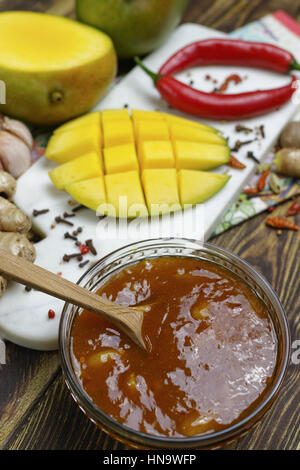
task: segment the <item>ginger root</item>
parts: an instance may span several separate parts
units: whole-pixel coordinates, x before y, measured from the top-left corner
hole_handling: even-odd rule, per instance
[[[5,171],[0,171],[0,195],[5,195],[6,199],[11,199],[14,195],[16,191],[16,181],[14,177],[9,173]]]
[[[26,259],[31,262],[34,262],[36,257],[36,251],[34,246],[28,239],[25,235],[17,233],[7,232],[0,232],[0,248],[11,253],[15,255]],[[7,281],[4,277],[0,275],[0,298],[6,290],[7,285]]]
[[[14,194],[16,190],[16,181],[14,177],[5,171],[0,171],[0,194],[3,194],[5,197],[0,196],[0,248],[13,254],[26,259],[29,261],[34,262],[36,257],[36,251],[34,245],[28,240],[28,232],[30,231],[32,224],[31,219],[12,203],[9,200]],[[0,298],[3,294],[7,286],[7,281],[4,277],[0,275]]]
[[[30,229],[32,224],[31,219],[12,203],[4,198],[0,196],[0,231],[11,232],[28,233]]]
[[[0,232],[0,248],[10,252],[10,253],[15,255],[26,259],[29,261],[34,262],[36,257],[36,251],[34,246],[28,239],[25,235],[19,233],[5,232]]]

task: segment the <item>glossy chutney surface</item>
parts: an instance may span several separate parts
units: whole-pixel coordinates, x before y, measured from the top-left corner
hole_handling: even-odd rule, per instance
[[[189,258],[173,257],[163,257],[146,260],[125,268],[108,279],[98,290],[99,295],[121,304],[141,307],[144,311],[143,334],[149,352],[144,352],[109,322],[95,314],[84,310],[76,316],[72,329],[72,349],[74,364],[83,387],[96,405],[106,414],[131,428],[150,434],[173,437],[192,436],[224,429],[250,413],[262,397],[271,380],[276,366],[277,340],[273,325],[264,304],[243,281],[227,270],[211,262]]]

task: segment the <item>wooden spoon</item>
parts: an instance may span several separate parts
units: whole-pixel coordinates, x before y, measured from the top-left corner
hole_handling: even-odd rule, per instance
[[[143,311],[138,309],[126,307],[107,300],[96,294],[91,292],[84,288],[61,277],[22,258],[14,255],[0,248],[0,271],[5,277],[10,278],[20,283],[80,307],[96,313],[110,321],[128,335],[137,345],[146,350],[146,347],[142,337],[141,329],[143,321]]]

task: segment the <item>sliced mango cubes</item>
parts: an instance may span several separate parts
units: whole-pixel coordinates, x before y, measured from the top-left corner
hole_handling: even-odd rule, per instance
[[[93,112],[66,123],[55,130],[49,141],[46,151],[46,158],[61,164],[49,172],[50,179],[58,189],[67,191],[78,202],[101,214],[122,218],[165,214],[183,209],[187,205],[194,205],[205,201],[222,189],[229,179],[227,175],[207,171],[228,163],[230,156],[230,150],[225,139],[212,127],[158,111],[134,110],[130,113],[125,109],[114,109]]]

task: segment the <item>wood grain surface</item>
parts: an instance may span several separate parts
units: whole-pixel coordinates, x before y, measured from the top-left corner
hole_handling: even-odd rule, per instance
[[[119,443],[100,431],[90,422],[73,401],[65,385],[61,372],[58,352],[37,352],[7,343],[6,365],[0,365],[0,450],[58,450],[127,449],[124,445]],[[300,275],[299,248],[300,232],[285,231],[279,236],[276,230],[267,228],[265,224],[266,214],[262,214],[231,230],[213,239],[213,242],[237,254],[249,262],[266,277],[279,296],[287,315],[291,331],[292,341],[300,340],[300,326],[299,317],[300,307],[299,284]],[[225,449],[286,450],[300,449],[299,438],[299,377],[300,366],[291,363],[283,389],[276,403],[256,428]],[[300,0],[191,0],[183,20],[201,24],[228,32],[277,9],[282,9],[300,21]],[[43,11],[74,17],[74,0],[0,0],[0,11],[18,9]],[[276,209],[276,214],[284,214],[289,202]],[[294,220],[300,225],[300,214]]]

